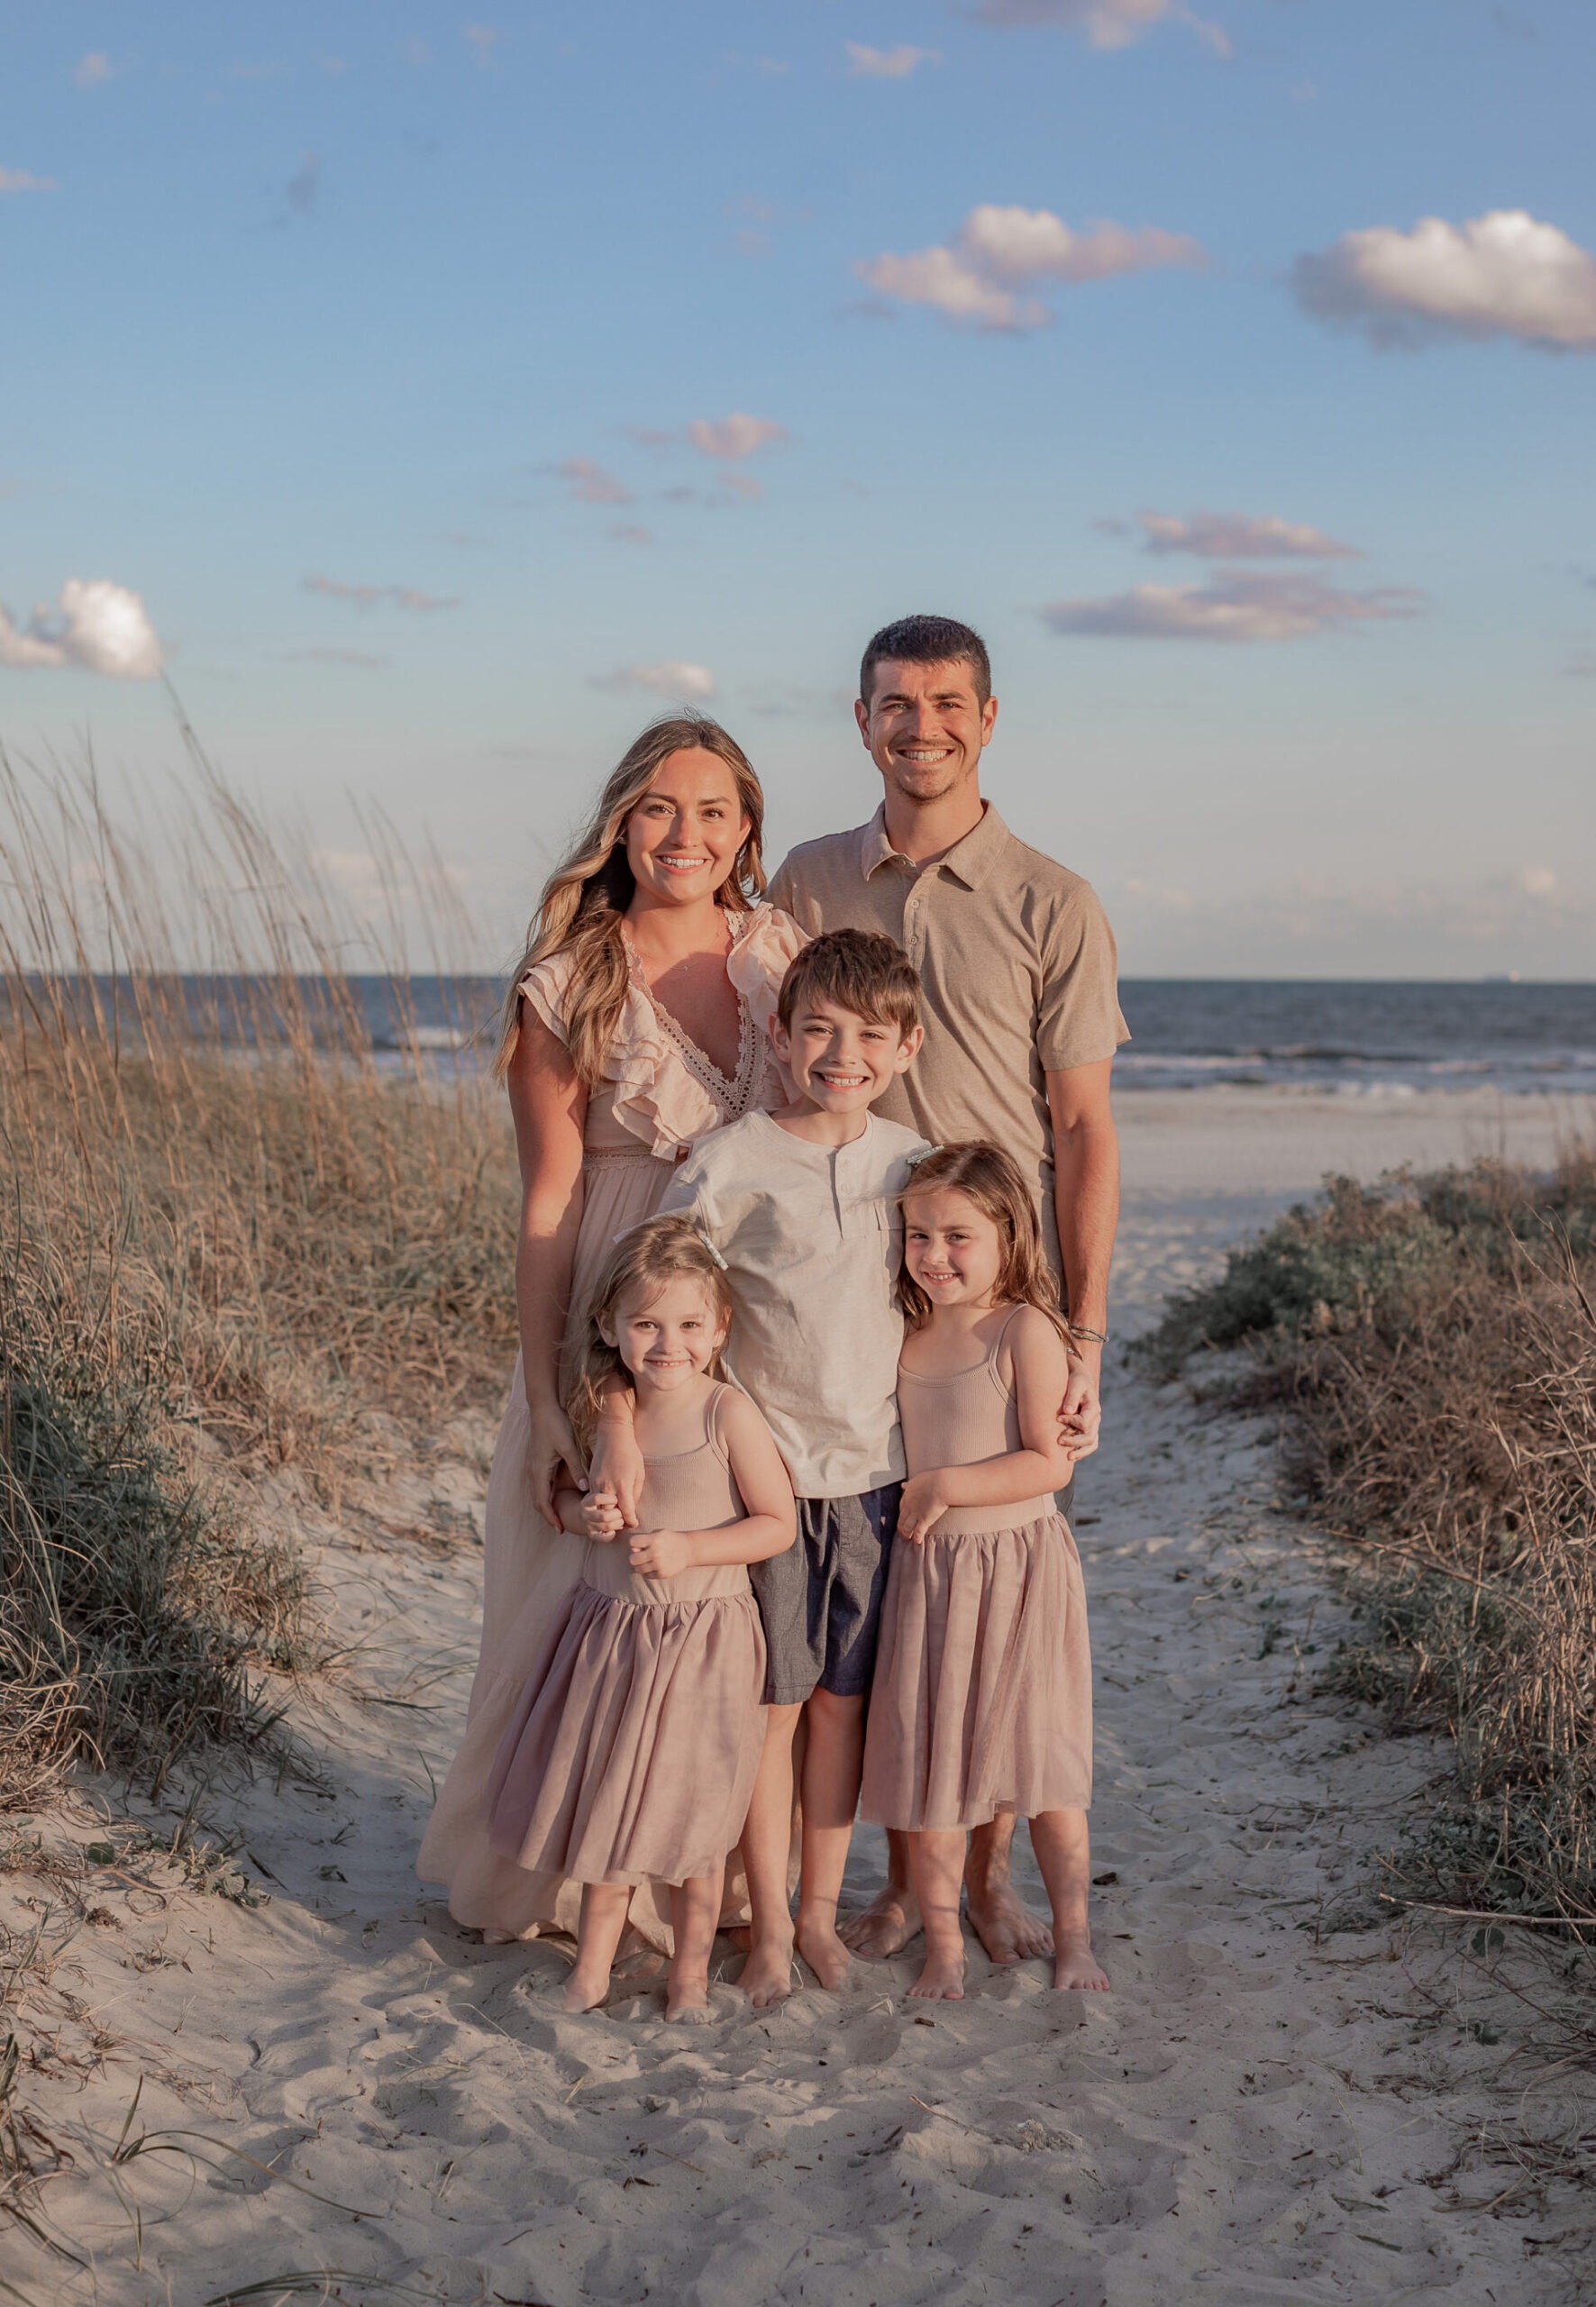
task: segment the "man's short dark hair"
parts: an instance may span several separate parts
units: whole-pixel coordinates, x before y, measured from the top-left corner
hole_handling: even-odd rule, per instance
[[[918,1025],[919,977],[901,946],[886,935],[846,928],[823,934],[802,948],[789,967],[779,992],[777,1012],[783,1032],[790,1032],[794,1016],[803,1000],[822,999],[875,1023],[892,1026],[903,1039]]]
[[[919,614],[897,620],[878,631],[867,645],[861,665],[860,698],[870,704],[874,668],[882,661],[893,661],[919,664],[962,661],[970,667],[980,704],[985,705],[991,694],[990,665],[986,645],[971,627],[951,618]]]

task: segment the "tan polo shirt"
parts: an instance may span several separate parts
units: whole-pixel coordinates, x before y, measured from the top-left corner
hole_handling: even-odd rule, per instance
[[[778,871],[768,895],[812,935],[845,926],[883,932],[900,942],[921,976],[926,1043],[907,1076],[894,1083],[875,1110],[938,1144],[990,1137],[1004,1146],[1035,1183],[1049,1254],[1059,1270],[1053,1174],[1053,1132],[1044,1075],[1108,1058],[1130,1036],[1117,1003],[1116,945],[1101,905],[1088,882],[1015,837],[989,800],[980,823],[936,862],[918,867],[891,849],[880,807],[868,825],[797,846]]]
[[[690,1213],[725,1260],[735,1309],[725,1357],[727,1372],[761,1409],[782,1452],[799,1498],[856,1497],[904,1476],[895,1391],[904,1319],[895,1294],[903,1229],[896,1198],[911,1174],[908,1156],[923,1147],[916,1134],[871,1114],[861,1137],[834,1150],[797,1137],[760,1111],[701,1138],[666,1187],[661,1209]]]

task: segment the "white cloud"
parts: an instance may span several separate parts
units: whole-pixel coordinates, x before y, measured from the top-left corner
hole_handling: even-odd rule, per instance
[[[1422,596],[1409,589],[1388,588],[1351,593],[1312,575],[1289,576],[1222,569],[1202,583],[1177,585],[1143,584],[1117,596],[1063,600],[1044,607],[1043,620],[1062,634],[1147,639],[1181,639],[1231,643],[1297,639],[1338,627],[1409,617],[1419,614]]]
[[[303,579],[303,590],[349,602],[364,610],[386,602],[413,612],[430,613],[457,606],[457,597],[433,597],[412,587],[350,582],[315,573]]]
[[[922,64],[936,64],[943,61],[941,51],[906,44],[885,50],[849,41],[844,43],[852,78],[899,79],[910,77]]]
[[[595,677],[594,687],[616,692],[648,690],[671,700],[704,700],[715,695],[716,682],[711,670],[703,665],[681,660],[630,665],[606,676]]]
[[[570,495],[578,501],[594,504],[627,505],[634,501],[633,492],[614,474],[587,456],[572,456],[561,460],[552,469],[568,483]]]
[[[1186,518],[1144,509],[1136,516],[1149,552],[1158,555],[1181,553],[1221,560],[1274,559],[1346,559],[1362,557],[1356,549],[1308,524],[1290,523],[1276,515],[1253,516],[1232,513],[1197,512]]]
[[[75,69],[73,77],[77,86],[85,90],[105,85],[115,76],[115,70],[106,51],[91,51],[84,56]]]
[[[0,194],[51,191],[60,188],[59,180],[37,176],[26,170],[9,169],[0,165]]]
[[[735,411],[725,418],[716,420],[699,419],[689,423],[685,429],[685,438],[703,453],[718,459],[735,460],[744,458],[762,446],[786,438],[785,428],[775,421]]]
[[[1042,283],[1072,284],[1143,269],[1173,266],[1202,267],[1207,259],[1196,240],[1155,227],[1132,228],[1101,220],[1077,233],[1050,211],[986,204],[972,209],[952,242],[905,256],[888,253],[855,263],[854,272],[881,296],[933,307],[953,320],[994,330],[1017,330],[1044,325],[1053,317],[1049,307],[1026,290]]]
[[[71,579],[62,585],[58,608],[37,607],[25,625],[20,626],[0,607],[0,667],[24,670],[77,668],[115,679],[147,679],[160,676],[165,654],[139,594],[106,579]]]
[[[1508,334],[1543,349],[1596,350],[1596,259],[1556,227],[1519,210],[1497,210],[1458,226],[1437,217],[1425,218],[1409,233],[1383,225],[1346,233],[1324,251],[1300,256],[1292,270],[1292,286],[1301,307],[1318,318],[1362,328],[1381,347],[1414,347],[1445,337],[1480,339]]]
[[[486,23],[472,23],[462,26],[462,37],[472,49],[479,61],[486,65],[494,61],[503,35],[501,28]]]
[[[974,12],[977,20],[1002,28],[1041,25],[1082,32],[1094,49],[1117,50],[1136,42],[1159,23],[1176,21],[1193,32],[1223,58],[1232,54],[1231,41],[1219,26],[1197,16],[1179,0],[982,0]]]

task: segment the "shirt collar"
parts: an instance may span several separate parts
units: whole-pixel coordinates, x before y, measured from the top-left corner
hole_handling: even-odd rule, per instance
[[[980,823],[938,860],[937,865],[972,890],[980,887],[998,861],[1002,848],[1010,837],[1007,826],[991,801],[986,800]],[[862,879],[868,880],[883,864],[897,856],[886,831],[884,803],[861,833],[860,861]]]

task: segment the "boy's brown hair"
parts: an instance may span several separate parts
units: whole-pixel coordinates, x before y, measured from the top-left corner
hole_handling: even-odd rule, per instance
[[[900,945],[884,935],[846,928],[825,933],[805,946],[789,964],[778,996],[777,1013],[783,1032],[790,1032],[792,1019],[802,1000],[823,999],[873,1022],[892,1026],[903,1039],[919,1025],[919,977]]]

